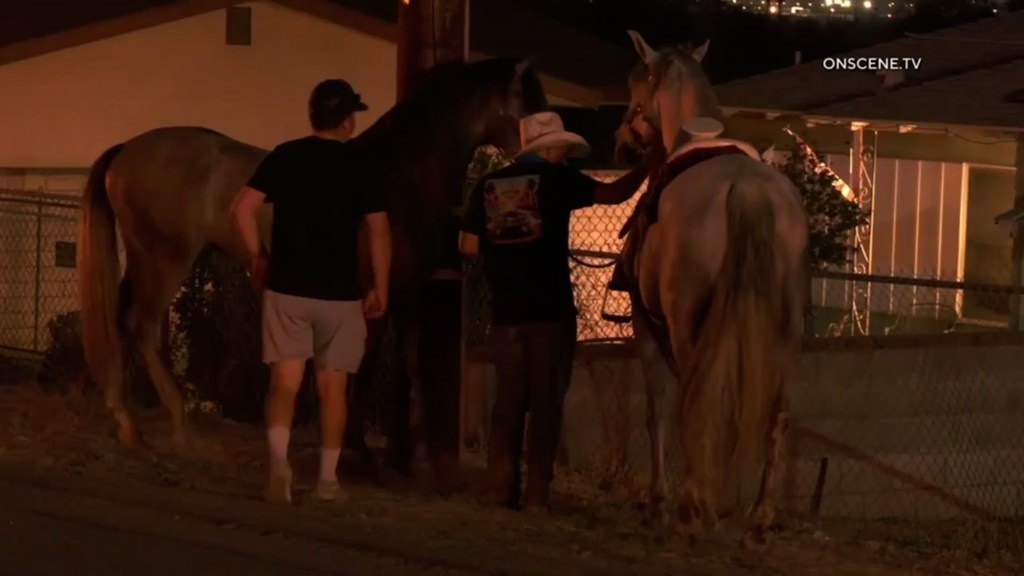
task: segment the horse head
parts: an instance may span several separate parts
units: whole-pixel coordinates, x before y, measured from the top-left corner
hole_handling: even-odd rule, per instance
[[[465,165],[477,147],[489,144],[514,153],[519,147],[518,122],[523,116],[549,109],[547,99],[538,74],[527,60],[509,57],[499,57],[470,63],[454,62],[437,65],[427,70],[411,95],[395,106],[356,139],[365,145],[391,151],[390,157],[402,156],[404,163],[437,163],[437,155],[465,157]]]
[[[657,50],[651,48],[638,32],[628,31],[641,60],[628,77],[631,101],[616,136],[616,155],[623,160],[630,149],[641,148],[660,136],[669,153],[683,143],[679,140],[686,137],[681,127],[688,121],[699,116],[707,116],[721,120],[723,117],[713,93],[710,82],[702,68],[701,63],[709,48],[709,40],[699,47],[683,46],[670,46]]]
[[[524,116],[548,110],[548,103],[539,76],[528,60],[508,58],[496,58],[491,60],[471,64],[470,67],[481,67],[481,77],[488,77],[488,66],[497,74],[496,81],[482,83],[480,97],[474,99],[476,110],[471,106],[466,112],[475,116],[473,139],[477,146],[492,145],[510,153],[517,152],[519,145],[519,120]]]

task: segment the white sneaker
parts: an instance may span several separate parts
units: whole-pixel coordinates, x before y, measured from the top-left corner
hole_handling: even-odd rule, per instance
[[[338,481],[317,480],[318,481],[312,493],[312,498],[316,500],[327,502],[336,502],[340,503],[345,502],[348,498],[347,492],[343,489]]]

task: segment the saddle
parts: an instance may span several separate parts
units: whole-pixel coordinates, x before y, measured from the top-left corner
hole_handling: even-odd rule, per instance
[[[630,293],[635,307],[640,302],[637,264],[640,248],[650,227],[658,222],[660,197],[664,189],[677,177],[689,169],[703,162],[719,156],[740,154],[749,156],[760,161],[761,157],[753,147],[746,143],[730,139],[712,138],[692,141],[676,151],[665,164],[651,174],[647,190],[639,199],[633,213],[625,222],[619,233],[619,239],[625,238],[623,248],[613,270],[607,290]],[[602,313],[604,319],[618,323],[632,322],[632,315],[617,315]],[[644,309],[643,314],[653,320],[661,322]]]

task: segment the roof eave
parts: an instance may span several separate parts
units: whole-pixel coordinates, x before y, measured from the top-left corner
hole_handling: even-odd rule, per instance
[[[0,66],[62,50],[83,45],[103,39],[199,15],[240,3],[236,0],[187,0],[164,5],[118,17],[101,21],[65,31],[23,41],[0,47]]]
[[[82,26],[69,30],[0,47],[0,66],[91,43],[104,39],[203,14],[246,2],[235,0],[185,0]],[[392,42],[398,42],[397,24],[339,5],[321,0],[268,0],[282,6]],[[600,90],[586,87],[541,72],[541,78],[546,90],[555,96],[588,107],[598,107],[602,102],[603,96]],[[471,60],[492,57],[475,51],[471,56]]]

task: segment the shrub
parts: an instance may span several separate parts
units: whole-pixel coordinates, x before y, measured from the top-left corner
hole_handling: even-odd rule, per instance
[[[43,391],[65,393],[72,391],[88,394],[96,391],[96,384],[88,377],[82,342],[81,313],[76,310],[55,316],[47,324],[47,331],[50,337],[37,376],[37,383]],[[125,375],[128,401],[138,406],[149,408],[159,405],[159,399],[138,359],[130,355],[127,359]]]
[[[37,378],[37,382],[42,389],[48,391],[67,392],[73,385],[88,380],[84,378],[86,367],[81,339],[81,319],[78,310],[54,316],[47,324],[46,328],[51,340],[46,348]]]
[[[172,308],[176,318],[175,329],[184,352],[183,378],[195,390],[196,400],[214,401],[225,417],[244,422],[262,421],[264,399],[269,385],[269,372],[260,360],[260,326],[256,296],[242,267],[217,250],[209,247],[202,251]]]
[[[856,249],[852,233],[857,227],[868,223],[869,214],[855,202],[848,199],[840,192],[841,180],[830,170],[825,170],[809,148],[799,146],[783,161],[774,164],[789,177],[801,193],[810,222],[808,239],[811,267],[816,270],[834,267],[842,267],[850,262]]]

